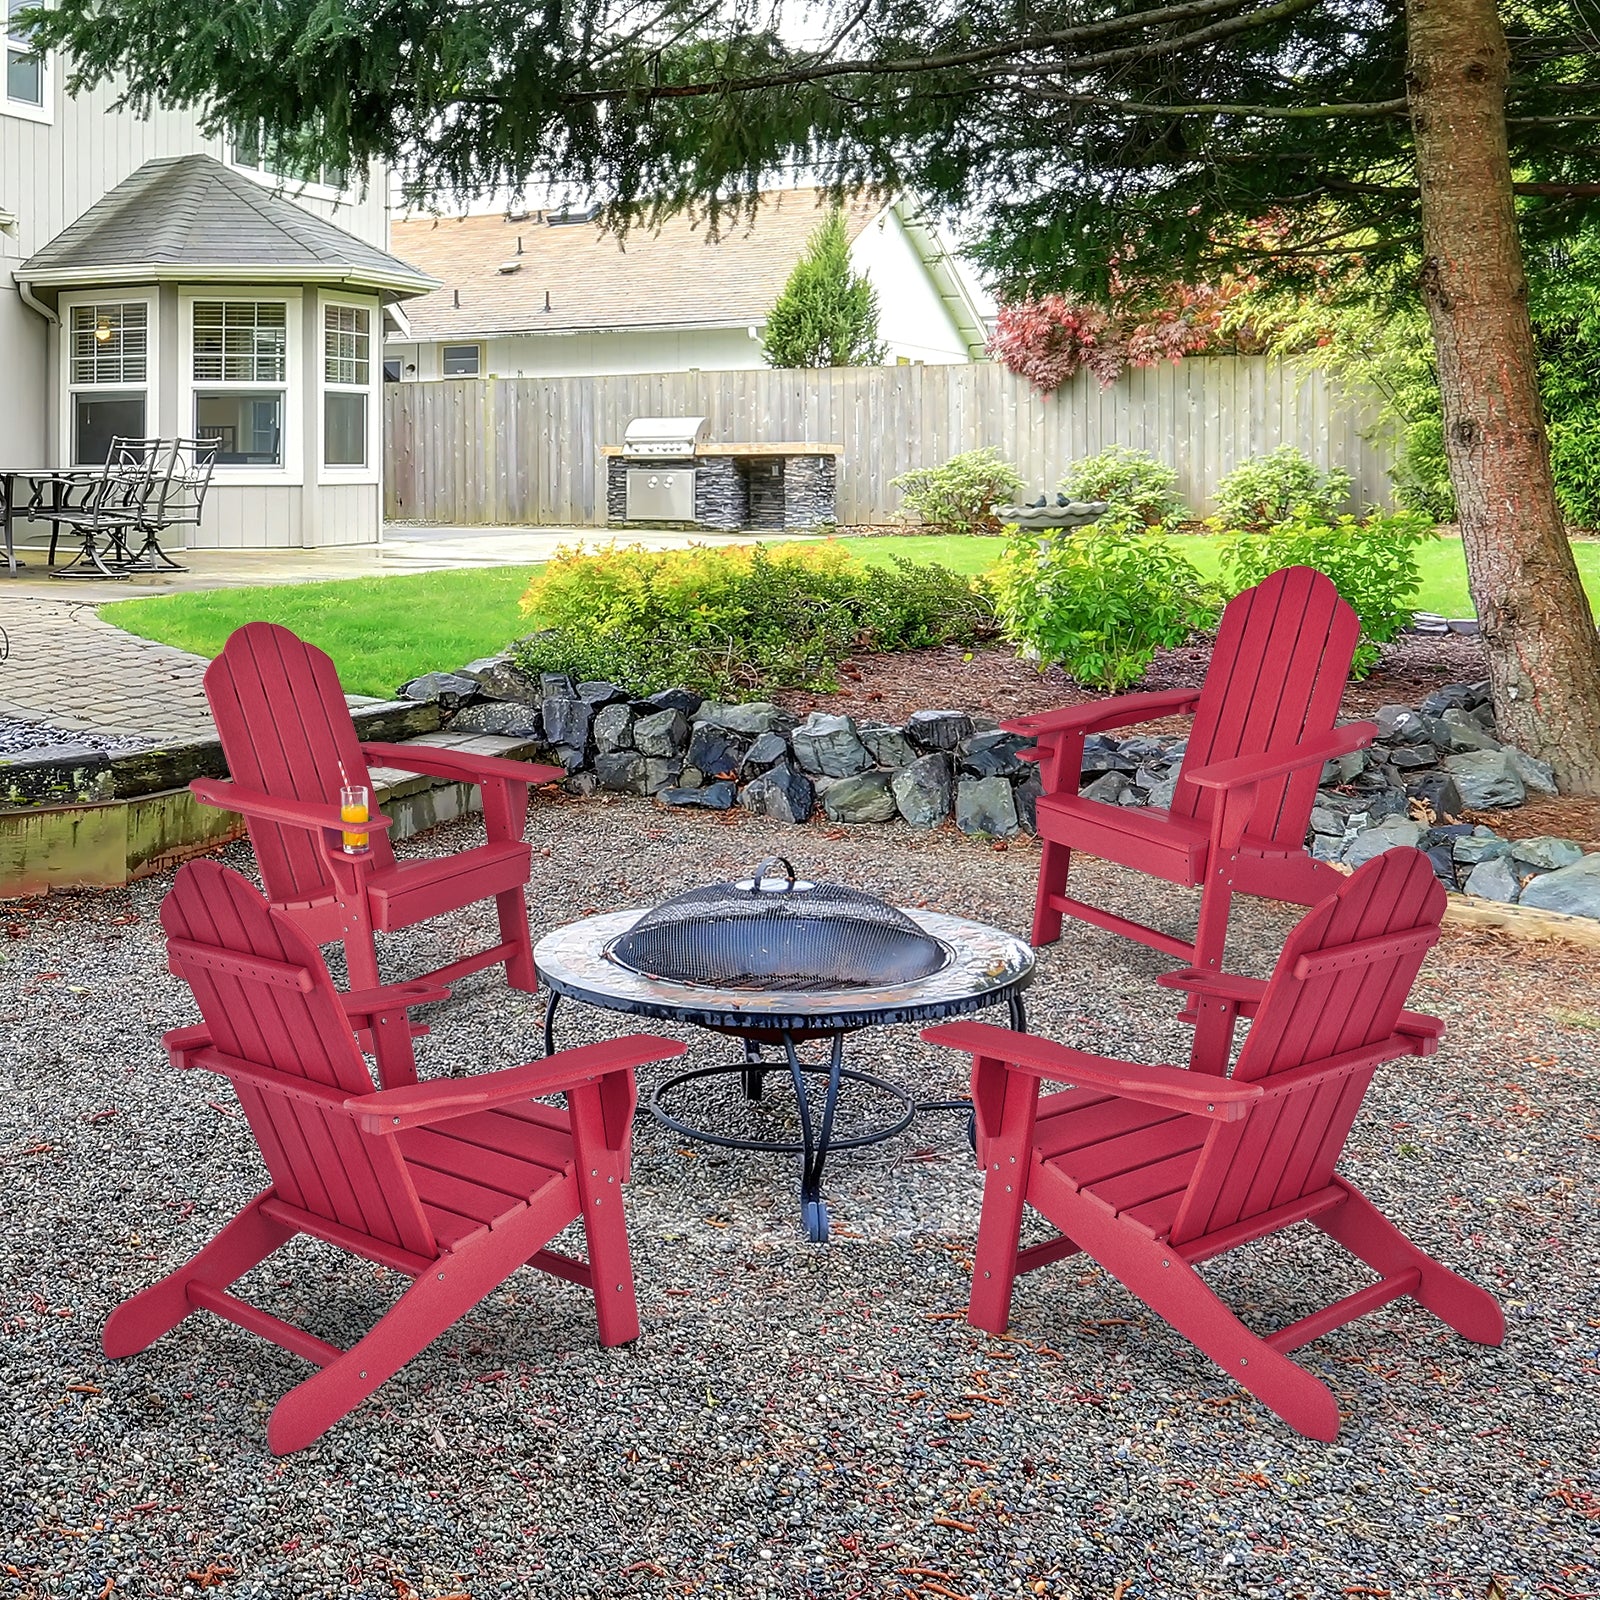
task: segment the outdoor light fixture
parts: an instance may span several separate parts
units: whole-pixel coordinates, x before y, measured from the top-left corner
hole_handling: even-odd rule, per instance
[[[108,343],[112,336],[112,329],[108,317],[103,316],[98,319],[95,329],[94,336],[98,343]]]

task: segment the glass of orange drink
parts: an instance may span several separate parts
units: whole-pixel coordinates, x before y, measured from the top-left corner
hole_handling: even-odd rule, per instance
[[[368,788],[363,785],[346,785],[340,789],[340,813],[342,822],[348,825],[368,823],[370,817]],[[369,832],[347,826],[342,834],[343,848],[346,854],[358,854],[369,848]]]

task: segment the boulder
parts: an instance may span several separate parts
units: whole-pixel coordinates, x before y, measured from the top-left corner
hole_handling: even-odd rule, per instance
[[[858,726],[857,733],[877,766],[896,769],[908,766],[917,759],[918,753],[901,727],[878,723],[863,723]]]
[[[1480,826],[1472,835],[1458,838],[1452,844],[1452,857],[1460,867],[1472,867],[1485,860],[1510,855],[1510,845],[1491,831]]]
[[[445,710],[452,710],[478,694],[478,683],[472,678],[459,673],[431,672],[412,679],[400,687],[399,696],[403,699],[425,703],[435,703]]]
[[[1342,837],[1345,830],[1345,815],[1321,805],[1313,807],[1310,816],[1310,833],[1333,837]]]
[[[1179,770],[1175,765],[1163,776],[1151,785],[1146,796],[1146,804],[1152,808],[1170,809],[1175,795],[1175,790],[1179,775]]]
[[[462,669],[462,674],[475,679],[479,694],[490,699],[510,701],[536,705],[543,699],[542,685],[520,669],[506,657],[484,658]]]
[[[790,755],[789,744],[782,734],[775,732],[759,735],[746,752],[739,766],[740,776],[747,779],[760,775]]]
[[[815,807],[815,790],[807,777],[790,761],[784,759],[750,787],[762,786],[761,809],[766,816],[775,820],[799,824],[808,821]]]
[[[596,710],[608,705],[625,702],[630,698],[626,690],[612,682],[604,680],[594,680],[579,683],[576,687],[577,697]]]
[[[1468,710],[1481,703],[1472,686],[1464,683],[1446,684],[1432,692],[1421,701],[1419,710],[1426,715],[1440,716],[1450,709]]]
[[[967,714],[949,710],[930,710],[913,713],[908,722],[906,730],[911,741],[922,751],[944,750],[948,752],[974,733],[975,729],[971,718]]]
[[[575,695],[548,695],[542,702],[542,712],[546,739],[552,744],[582,747],[587,744],[593,720],[593,708]]]
[[[1494,750],[1500,748],[1499,741],[1486,731],[1479,720],[1467,711],[1450,710],[1438,721],[1445,731],[1445,747],[1455,751]]]
[[[1513,746],[1506,746],[1504,750],[1527,790],[1552,798],[1558,794],[1553,767]]]
[[[1427,742],[1414,745],[1403,745],[1393,748],[1388,754],[1388,764],[1403,773],[1436,766],[1439,758],[1434,748]]]
[[[1365,751],[1359,750],[1343,754],[1325,763],[1319,782],[1322,786],[1343,785],[1352,782],[1364,772],[1368,764],[1368,757]]]
[[[574,773],[585,766],[588,754],[587,746],[558,745],[550,747],[549,757],[568,774]]]
[[[540,690],[541,698],[560,698],[573,699],[577,698],[577,690],[572,678],[565,674],[545,673],[540,675]]]
[[[661,804],[675,806],[694,807],[725,811],[733,806],[737,793],[736,784],[731,780],[720,780],[712,784],[700,788],[670,787],[660,790],[656,797]]]
[[[1464,804],[1461,794],[1454,780],[1448,773],[1430,770],[1406,782],[1405,788],[1408,796],[1425,802],[1437,816],[1455,816],[1460,814]]]
[[[539,709],[530,704],[511,700],[491,700],[469,705],[458,712],[451,724],[452,731],[476,732],[526,738],[538,738],[542,730],[542,721]]]
[[[1130,780],[1124,772],[1112,770],[1103,772],[1081,787],[1079,793],[1081,797],[1109,804],[1120,804],[1124,792],[1130,788]]]
[[[565,780],[563,787],[568,793],[581,798],[588,798],[597,792],[600,786],[597,776],[591,771],[579,771],[571,775]]]
[[[1443,845],[1434,845],[1425,851],[1439,881],[1449,890],[1455,890],[1457,886],[1456,874],[1452,857],[1449,848]]]
[[[1405,817],[1393,816],[1375,826],[1358,832],[1345,851],[1343,858],[1346,864],[1355,868],[1390,849],[1418,845],[1424,833],[1423,825]]]
[[[704,774],[697,768],[686,765],[680,771],[678,785],[684,788],[698,788],[704,785]]]
[[[953,786],[950,758],[943,751],[925,754],[895,773],[891,782],[891,789],[900,814],[908,823],[918,827],[934,827],[950,814],[953,798]]]
[[[1464,882],[1464,890],[1470,896],[1506,903],[1514,903],[1518,900],[1520,884],[1508,858],[1497,854],[1481,861],[1471,869]]]
[[[1013,785],[1013,798],[1020,825],[1030,833],[1037,833],[1037,803],[1043,792],[1042,780],[1036,766],[1030,766],[1021,779]]]
[[[754,740],[754,736],[741,736],[698,720],[691,727],[685,762],[712,779],[737,774]]]
[[[637,716],[630,705],[612,704],[604,707],[595,714],[592,729],[597,750],[604,753],[615,753],[633,748],[633,732]]]
[[[1585,854],[1580,861],[1534,878],[1523,890],[1521,903],[1541,909],[1600,919],[1600,853]]]
[[[1107,744],[1096,747],[1086,742],[1080,765],[1081,774],[1116,772],[1130,774],[1137,770],[1138,762],[1114,744]]]
[[[820,712],[812,712],[790,735],[796,761],[805,772],[841,778],[861,773],[872,765],[872,758],[858,735],[853,718]]]
[[[1017,830],[1018,820],[1013,787],[1004,776],[983,778],[961,778],[956,787],[955,813],[958,828],[964,833],[1006,837]]]
[[[601,787],[613,791],[643,795],[649,792],[648,785],[649,775],[647,759],[634,751],[597,754],[594,763],[594,770]]]
[[[775,731],[786,732],[796,724],[793,716],[776,705],[766,702],[735,704],[706,701],[693,714],[694,724],[752,739],[764,733]]]
[[[896,801],[890,787],[889,774],[872,771],[839,778],[828,786],[822,797],[823,809],[829,820],[839,823],[863,824],[884,822],[892,819],[897,813]]]
[[[1526,787],[1508,754],[1501,750],[1476,750],[1443,757],[1442,765],[1454,780],[1466,806],[1476,809],[1488,809],[1521,805],[1526,797]]]
[[[688,741],[688,722],[681,712],[668,708],[636,719],[633,728],[633,744],[635,749],[648,756],[667,759],[682,758]]]
[[[1379,708],[1374,719],[1377,726],[1377,739],[1389,743],[1405,743],[1420,742],[1428,737],[1424,719],[1417,711],[1402,705],[1386,705]]]
[[[1136,763],[1142,765],[1154,762],[1164,763],[1169,759],[1166,741],[1150,736],[1135,735],[1121,741],[1120,748],[1122,754]]]
[[[1510,844],[1510,853],[1520,868],[1542,872],[1555,871],[1572,865],[1582,859],[1584,853],[1580,845],[1573,841],[1549,835],[1513,840]]]
[[[675,710],[692,720],[700,710],[704,702],[700,695],[684,687],[671,687],[647,696],[646,703],[658,710]]]
[[[998,730],[975,733],[959,744],[956,751],[957,770],[964,775],[978,777],[1001,775],[1016,777],[1026,764],[1019,759],[1019,752],[1025,744],[1021,737]]]

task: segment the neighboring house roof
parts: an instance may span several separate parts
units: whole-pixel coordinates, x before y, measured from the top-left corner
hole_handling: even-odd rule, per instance
[[[436,280],[205,154],[150,160],[117,185],[13,273],[32,289],[123,281],[260,281],[335,284],[380,289],[398,297],[426,293]]]
[[[548,223],[536,214],[512,222],[502,215],[397,220],[390,229],[393,248],[440,281],[444,287],[407,307],[412,338],[423,341],[491,335],[743,327],[764,322],[811,236],[828,215],[828,196],[816,188],[767,192],[762,196],[753,219],[726,217],[715,239],[707,222],[682,213],[669,217],[655,231],[640,225],[620,240],[593,222]],[[855,200],[845,206],[846,227],[852,241],[887,208],[882,201]]]

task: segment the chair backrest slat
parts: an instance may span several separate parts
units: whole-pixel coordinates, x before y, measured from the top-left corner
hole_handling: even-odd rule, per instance
[[[236,630],[205,673],[206,693],[232,777],[243,786],[278,797],[336,804],[342,782],[371,785],[368,770],[331,658],[280,626],[256,621]],[[332,891],[317,843],[307,831],[251,820],[248,827],[268,897],[277,902],[315,899]],[[394,859],[385,832],[369,835],[374,865],[382,869]]]
[[[1415,849],[1396,849],[1377,857],[1304,917],[1286,942],[1232,1074],[1236,1082],[1266,1082],[1285,1072],[1379,1045],[1394,1034],[1422,961],[1437,936],[1447,898],[1426,857]],[[1253,1106],[1242,1120],[1213,1127],[1171,1229],[1174,1243],[1189,1241],[1317,1192],[1329,1183],[1374,1070],[1368,1065],[1324,1082],[1274,1095]]]
[[[1234,757],[1279,752],[1333,727],[1359,636],[1359,621],[1326,576],[1308,567],[1285,568],[1235,597],[1225,609],[1171,804],[1174,814],[1210,818],[1214,795],[1185,780],[1183,773]],[[1301,845],[1320,776],[1316,767],[1258,787],[1250,833],[1281,844]]]
[[[169,960],[193,990],[213,1046],[227,1056],[351,1096],[373,1093],[373,1084],[336,991],[318,953],[288,919],[276,914],[243,878],[214,862],[198,861],[182,867],[160,913],[169,938]],[[364,1132],[349,1114],[241,1077],[234,1084],[277,1191],[290,1204],[379,1240],[427,1256],[434,1250],[433,1236],[403,1161],[391,1139]]]

